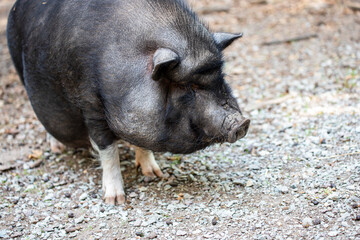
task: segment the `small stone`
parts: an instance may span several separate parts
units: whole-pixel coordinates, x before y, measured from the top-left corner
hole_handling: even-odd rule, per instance
[[[317,218],[318,219],[315,219],[312,221],[314,225],[318,225],[321,224],[321,220]]]
[[[72,195],[68,192],[66,192],[65,195],[66,198],[70,198],[71,196]]]
[[[147,226],[151,225],[157,222],[158,220],[158,216],[156,215],[153,215],[149,216],[148,220],[142,223],[142,226],[146,227]]]
[[[254,184],[252,180],[248,180],[246,184],[246,187],[252,187]]]
[[[340,200],[339,199],[339,194],[335,192],[331,193],[328,197],[330,199],[334,201]]]
[[[315,205],[318,205],[320,203],[315,199],[314,198],[311,202]]]
[[[360,205],[356,203],[352,203],[354,204],[351,204],[351,207],[354,209],[358,208],[359,206]]]
[[[48,182],[49,181],[49,177],[48,174],[45,174],[43,178],[41,179],[45,182]]]
[[[173,181],[169,183],[172,187],[176,187],[180,184],[176,181]]]
[[[336,189],[336,185],[335,184],[331,182],[330,184],[330,188],[332,188]]]
[[[166,223],[168,225],[172,225],[173,224],[171,220],[167,220]]]
[[[84,220],[84,216],[80,216],[79,218],[75,219],[75,223],[78,224],[82,223]]]
[[[100,210],[101,213],[104,213],[105,212],[105,208],[101,207]]]
[[[55,195],[53,193],[49,193],[49,194],[45,196],[44,201],[53,201],[51,200],[55,199]]]
[[[79,199],[83,201],[84,200],[88,197],[88,194],[86,193],[84,193],[80,195]]]
[[[144,192],[146,192],[148,188],[147,187],[143,187],[143,186],[139,188],[139,191]]]
[[[148,237],[149,239],[153,239],[157,238],[157,234],[155,233],[151,233]]]
[[[307,217],[305,218],[304,218],[302,222],[302,226],[305,228],[307,228],[312,225],[312,219],[308,217]]]
[[[164,179],[168,179],[170,176],[170,174],[168,173],[164,173],[162,177]]]
[[[133,192],[132,191],[129,195],[130,198],[135,198],[139,195],[137,193]]]
[[[212,225],[216,225],[217,223],[217,218],[215,216],[212,220]]]
[[[176,233],[176,236],[183,236],[187,235],[187,232],[182,230],[178,230]]]
[[[355,221],[360,221],[360,215],[356,215],[355,217]]]
[[[9,237],[14,238],[18,238],[22,236],[23,234],[20,232],[15,232]]]
[[[141,232],[136,232],[135,235],[141,237],[143,237],[145,235]]]
[[[200,182],[204,183],[208,182],[208,180],[205,176],[201,176],[199,180]]]
[[[140,219],[137,219],[133,224],[134,227],[140,227],[142,222]]]
[[[288,187],[284,186],[277,186],[277,189],[280,193],[285,194],[289,193],[289,191]]]
[[[332,231],[328,232],[328,234],[330,237],[334,237],[338,235],[339,233],[339,231]]]
[[[0,230],[0,238],[8,238],[7,231],[5,230]]]
[[[169,185],[165,185],[164,188],[165,191],[167,191],[171,189],[171,186]]]
[[[233,182],[235,185],[244,186],[246,185],[246,181],[243,179],[233,179]]]
[[[16,205],[19,201],[19,198],[14,198],[12,201],[12,203]]]
[[[74,213],[73,212],[69,212],[68,215],[69,218],[74,218]]]
[[[156,178],[154,177],[145,176],[144,178],[144,182],[147,183],[154,181]]]
[[[71,233],[77,231],[81,229],[80,227],[76,227],[72,226],[73,227],[67,228],[65,230],[66,233]]]

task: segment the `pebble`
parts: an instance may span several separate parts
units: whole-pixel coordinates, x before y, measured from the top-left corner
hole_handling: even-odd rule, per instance
[[[129,195],[130,198],[135,198],[139,195],[137,193],[133,192],[132,191]]]
[[[0,238],[8,238],[7,230],[0,230]]]
[[[334,201],[338,201],[339,199],[339,194],[336,192],[331,193],[328,197],[330,199]]]
[[[75,219],[75,223],[78,224],[82,223],[84,220],[84,216],[80,216],[80,217]]]
[[[254,184],[252,180],[248,180],[246,184],[246,187],[250,187],[254,186]]]
[[[212,220],[212,225],[216,225],[217,223],[217,218],[215,216]]]
[[[151,239],[153,239],[157,238],[157,234],[153,232],[154,233],[149,234],[148,238]]]
[[[331,237],[336,237],[339,233],[339,231],[330,231],[329,233],[328,231],[328,235]]]
[[[136,232],[135,235],[141,237],[145,236],[144,235],[143,232]]]
[[[246,180],[242,179],[233,179],[233,183],[236,185],[245,186],[246,184]]]
[[[133,224],[134,227],[140,227],[142,222],[140,219],[137,219]]]
[[[320,203],[315,199],[314,198],[311,202],[315,205],[318,205]]]
[[[74,213],[73,212],[69,212],[68,215],[69,218],[74,218]]]
[[[164,191],[167,191],[171,189],[172,187],[169,185],[165,185],[164,187]]]
[[[84,193],[82,194],[81,194],[79,198],[82,202],[84,200],[88,197],[88,193]]]
[[[359,206],[360,205],[356,203],[352,203],[354,204],[351,204],[351,206],[353,209],[357,209]]]
[[[187,235],[187,232],[182,230],[178,230],[176,233],[176,236],[183,236]]]
[[[277,189],[280,193],[285,194],[289,193],[289,188],[285,186],[279,185],[281,186],[277,186]]]
[[[307,217],[303,219],[302,222],[302,226],[305,228],[307,228],[312,225],[312,219],[308,217]]]
[[[318,225],[321,224],[321,220],[317,218],[312,221],[312,222],[314,225]]]

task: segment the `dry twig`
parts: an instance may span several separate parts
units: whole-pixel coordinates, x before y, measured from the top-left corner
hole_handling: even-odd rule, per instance
[[[356,152],[348,153],[336,155],[325,157],[318,158],[318,160],[323,160],[330,159],[334,158],[347,156],[360,155],[360,151]]]
[[[263,42],[262,45],[266,46],[282,44],[284,43],[288,43],[300,41],[307,40],[309,39],[318,37],[318,35],[316,34],[307,34],[309,35],[304,35],[292,38],[282,40],[278,40],[267,42]]]
[[[230,7],[218,6],[207,6],[209,7],[204,7],[197,10],[198,13],[203,14],[208,14],[220,12],[228,12],[230,11]]]

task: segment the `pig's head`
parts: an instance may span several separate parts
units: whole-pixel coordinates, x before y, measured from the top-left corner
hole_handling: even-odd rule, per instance
[[[119,137],[135,145],[155,151],[169,151],[175,153],[190,153],[216,143],[228,142],[232,143],[245,136],[249,128],[250,120],[244,118],[228,84],[224,81],[222,51],[234,41],[242,36],[241,34],[215,33],[205,39],[208,43],[200,42],[200,46],[191,46],[198,51],[189,52],[189,47],[178,48],[175,44],[157,47],[149,56],[149,60],[147,64],[147,76],[140,85],[133,84],[127,95],[122,97],[117,106],[108,112],[115,112],[121,104],[121,113],[107,118],[110,120],[110,126]]]
[[[205,147],[214,143],[228,142],[232,143],[246,135],[249,127],[250,121],[242,116],[240,109],[235,99],[232,95],[230,87],[224,80],[224,75],[222,71],[223,64],[221,52],[236,39],[240,38],[243,34],[214,33],[213,38],[217,49],[213,49],[202,56],[190,56],[183,59],[173,50],[166,48],[157,49],[153,58],[153,64],[152,79],[156,81],[163,81],[163,86],[166,93],[166,101],[164,118],[164,122],[168,133],[160,142],[167,145],[172,152],[191,152]]]

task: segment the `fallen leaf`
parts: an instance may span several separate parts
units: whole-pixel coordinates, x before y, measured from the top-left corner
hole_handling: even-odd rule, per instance
[[[28,155],[28,158],[31,159],[39,159],[42,155],[43,152],[40,150],[33,150],[33,153]]]
[[[180,201],[184,199],[184,194],[183,193],[179,193],[178,196],[177,200],[178,199]]]

